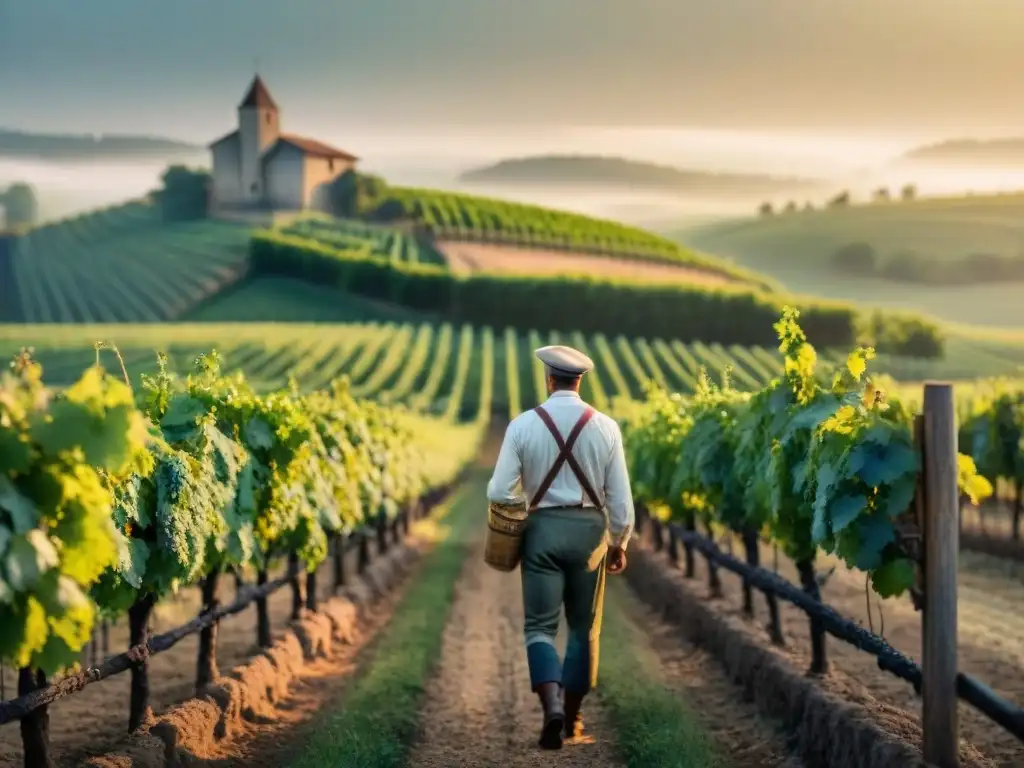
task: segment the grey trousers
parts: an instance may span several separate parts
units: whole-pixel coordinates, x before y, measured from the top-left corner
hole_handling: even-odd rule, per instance
[[[602,512],[592,509],[568,508],[544,508],[531,513],[525,530],[521,566],[524,612],[525,641],[533,689],[546,682],[559,682],[569,691],[586,694],[596,683],[599,649],[599,637],[604,595],[605,570],[604,566],[608,543],[605,518]],[[564,664],[560,662],[555,642],[563,606],[569,631]]]

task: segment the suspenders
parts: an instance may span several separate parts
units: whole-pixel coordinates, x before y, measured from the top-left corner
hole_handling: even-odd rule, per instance
[[[551,433],[559,448],[559,453],[551,468],[539,487],[530,504],[530,511],[535,510],[549,489],[564,464],[567,463],[580,484],[582,489],[597,509],[601,509],[602,505],[578,462],[571,452],[573,447],[583,429],[593,416],[595,412],[589,405],[574,426],[567,440],[563,439],[556,426],[550,416],[540,405],[533,409]]]

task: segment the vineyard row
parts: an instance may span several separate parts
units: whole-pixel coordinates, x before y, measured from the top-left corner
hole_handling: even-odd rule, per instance
[[[264,586],[272,567],[286,559],[290,569],[312,571],[327,557],[329,541],[367,526],[377,527],[403,517],[437,489],[447,487],[474,454],[490,417],[493,365],[490,354],[480,361],[476,417],[460,425],[456,408],[432,419],[365,401],[342,379],[303,394],[291,389],[257,393],[240,373],[223,375],[217,354],[198,356],[186,378],[171,373],[162,355],[156,372],[135,389],[94,365],[59,394],[47,389],[39,362],[22,352],[0,379],[0,493],[0,663],[23,669],[21,691],[25,695],[47,686],[47,678],[78,662],[97,618],[127,615],[132,645],[145,645],[150,617],[157,603],[187,586],[203,583],[204,613],[215,610],[217,575],[250,567]],[[144,656],[132,663],[132,728],[140,724],[148,688]],[[265,594],[256,598],[259,644],[266,648],[272,642]],[[213,634],[201,634],[200,676],[214,677]],[[464,355],[453,384],[452,402],[462,403],[469,357]],[[25,743],[45,742],[45,725],[37,719]],[[487,354],[491,340],[486,336],[479,347]]]

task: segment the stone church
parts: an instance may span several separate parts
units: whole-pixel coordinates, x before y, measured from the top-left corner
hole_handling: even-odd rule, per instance
[[[280,132],[280,111],[261,78],[257,74],[238,109],[238,128],[212,143],[212,184],[210,203],[212,211],[293,211],[325,208],[326,187],[341,174],[355,168],[358,158],[314,139]]]

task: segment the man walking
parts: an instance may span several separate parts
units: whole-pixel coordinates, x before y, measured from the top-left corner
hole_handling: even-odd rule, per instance
[[[625,550],[634,524],[634,513],[620,430],[615,421],[586,404],[578,394],[583,375],[594,367],[589,357],[565,345],[538,348],[535,355],[544,363],[549,399],[542,405],[515,418],[508,427],[488,490],[489,501],[513,505],[528,498],[530,512],[523,535],[521,564],[526,648],[532,687],[539,697],[545,714],[539,745],[550,750],[562,747],[563,736],[578,737],[582,732],[581,703],[596,681],[605,573],[619,574],[626,566]],[[555,642],[563,604],[569,630],[564,663],[560,662]]]

